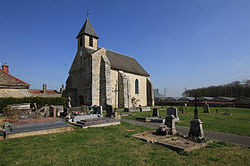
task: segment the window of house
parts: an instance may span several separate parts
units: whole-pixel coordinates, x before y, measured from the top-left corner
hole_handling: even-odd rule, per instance
[[[137,78],[135,81],[135,94],[139,94],[139,82]]]
[[[89,46],[93,47],[93,38],[94,37],[90,36],[89,41]]]
[[[81,48],[82,44],[82,36],[80,39],[80,44],[79,42]]]

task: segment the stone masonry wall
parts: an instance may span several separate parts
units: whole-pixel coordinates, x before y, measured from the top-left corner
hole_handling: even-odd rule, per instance
[[[27,89],[0,89],[0,98],[9,97],[19,98],[26,97],[30,97],[29,90]]]
[[[122,80],[119,81],[119,77],[118,72],[117,70],[111,70],[111,80],[112,90],[114,91],[116,83],[117,82],[121,83],[122,81],[123,83],[123,88],[121,88],[119,90],[119,95],[116,96],[116,99],[115,98],[115,94],[113,91],[112,96],[112,103],[113,107],[115,105],[114,101],[116,100],[117,102],[116,105],[118,105],[118,101],[122,100],[121,99],[121,96],[123,96],[123,105],[125,108],[132,107],[132,103],[131,101],[133,97],[140,100],[137,105],[137,106],[141,105],[143,106],[147,106],[147,77],[139,75],[129,73],[121,71],[119,71],[120,75],[121,78],[122,76]],[[139,83],[139,94],[135,94],[135,80],[138,79]],[[121,108],[122,106],[121,101],[120,103],[119,102]],[[120,95],[120,99],[119,97]],[[129,100],[129,104],[128,102]]]

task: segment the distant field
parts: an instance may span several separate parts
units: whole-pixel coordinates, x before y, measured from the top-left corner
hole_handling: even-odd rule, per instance
[[[143,165],[163,165],[161,166],[172,165],[178,166],[187,165],[193,166],[208,165],[248,165],[250,162],[250,149],[228,144],[221,142],[215,142],[208,145],[208,147],[197,150],[190,153],[183,153],[179,154],[164,147],[155,145],[132,138],[131,135],[148,129],[142,127],[130,125],[126,123],[123,123],[119,126],[114,126],[101,128],[77,129],[71,132],[54,134],[6,140],[0,141],[0,165],[6,166],[11,165],[22,165],[26,166],[31,165],[70,165],[74,166],[87,165],[89,166],[94,165],[123,165],[134,165],[138,166]]]
[[[203,113],[203,109],[202,107],[198,107],[199,117],[203,123],[203,128],[206,130],[216,131],[220,132],[231,133],[241,135],[250,136],[250,109],[238,108],[230,108],[214,107],[210,108],[211,114]],[[184,115],[180,115],[180,122],[176,124],[179,126],[185,126],[189,127],[190,125],[189,121],[190,122],[193,117],[193,113],[194,107],[187,107],[186,114]],[[152,111],[148,112],[136,112],[132,114],[136,114],[133,116],[127,116],[126,118],[134,119],[137,117],[143,117],[150,116],[152,115]],[[164,109],[160,109],[160,114],[162,117],[166,117],[166,108],[168,107],[164,107]],[[229,110],[230,113],[232,113],[232,116],[228,116],[222,115],[225,111],[225,110]],[[214,111],[218,108],[218,114]],[[179,107],[177,107],[178,109],[179,111]]]

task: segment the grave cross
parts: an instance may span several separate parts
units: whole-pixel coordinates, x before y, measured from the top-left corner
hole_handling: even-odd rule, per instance
[[[194,119],[198,119],[198,115],[197,104],[197,96],[195,94],[195,104],[194,115]]]
[[[114,112],[116,112],[116,108],[117,104],[116,106],[117,102],[117,93],[119,93],[118,84],[117,80],[116,79],[115,89],[113,91],[115,94],[115,108]]]
[[[89,10],[91,9],[87,9],[87,19],[89,16]]]

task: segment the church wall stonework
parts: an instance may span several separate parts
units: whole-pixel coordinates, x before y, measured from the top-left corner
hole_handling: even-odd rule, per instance
[[[116,102],[116,106],[118,106],[118,100],[119,102],[119,107],[124,107],[129,108],[127,107],[132,107],[132,101],[131,101],[133,97],[139,100],[138,104],[135,106],[143,105],[141,106],[146,106],[147,104],[147,91],[146,87],[147,81],[147,77],[139,75],[129,73],[121,71],[118,72],[117,70],[111,70],[111,74],[112,94],[112,105],[115,106],[115,100]],[[135,94],[135,80],[138,79],[139,83],[139,94]],[[116,85],[117,83],[122,84],[120,83],[124,84],[122,85],[117,86],[118,92],[116,96],[115,93]],[[121,96],[123,96],[123,100],[122,98]],[[119,78],[119,76],[120,77],[120,81]],[[129,99],[129,104],[128,102]],[[119,97],[120,95],[120,99]]]
[[[146,85],[146,81],[147,77],[143,76],[130,73],[123,72],[125,73],[127,78],[128,78],[130,84],[129,89],[129,94],[130,94],[129,96],[130,100],[129,98],[130,102],[134,96],[135,99],[138,99],[139,101],[137,105],[137,106],[141,105],[142,106],[147,106],[147,96]],[[139,83],[139,94],[135,94],[135,80],[138,79]]]
[[[66,85],[65,93],[64,97],[70,96],[76,105],[80,105],[80,101],[87,105],[101,105],[105,108],[106,104],[118,107],[126,107],[124,108],[132,107],[132,97],[140,101],[134,106],[138,106],[140,105],[145,106],[149,103],[147,99],[151,99],[150,91],[148,87],[152,84],[147,81],[148,73],[137,63],[135,59],[103,48],[97,48],[97,35],[90,23],[88,19],[87,19],[77,38],[78,38],[78,50],[70,70],[68,79]],[[138,79],[139,85],[139,93],[135,95],[135,80]],[[93,38],[93,47],[89,46],[89,41],[91,35]],[[80,40],[82,38],[82,45],[80,48]],[[137,74],[133,74],[133,70]],[[133,65],[131,66],[124,66],[126,65]],[[129,71],[131,72],[124,72]]]
[[[97,39],[93,38],[93,47],[89,46],[89,42],[90,36],[86,35],[85,34],[83,41],[84,39],[83,48],[85,46],[87,48],[97,50]]]
[[[100,70],[101,56],[98,54],[93,54],[92,57],[92,105],[99,105],[99,100],[100,84]]]
[[[119,96],[118,98],[118,96],[120,92],[118,90],[118,71],[116,70],[111,70],[111,81],[112,97],[112,105],[118,107]]]

